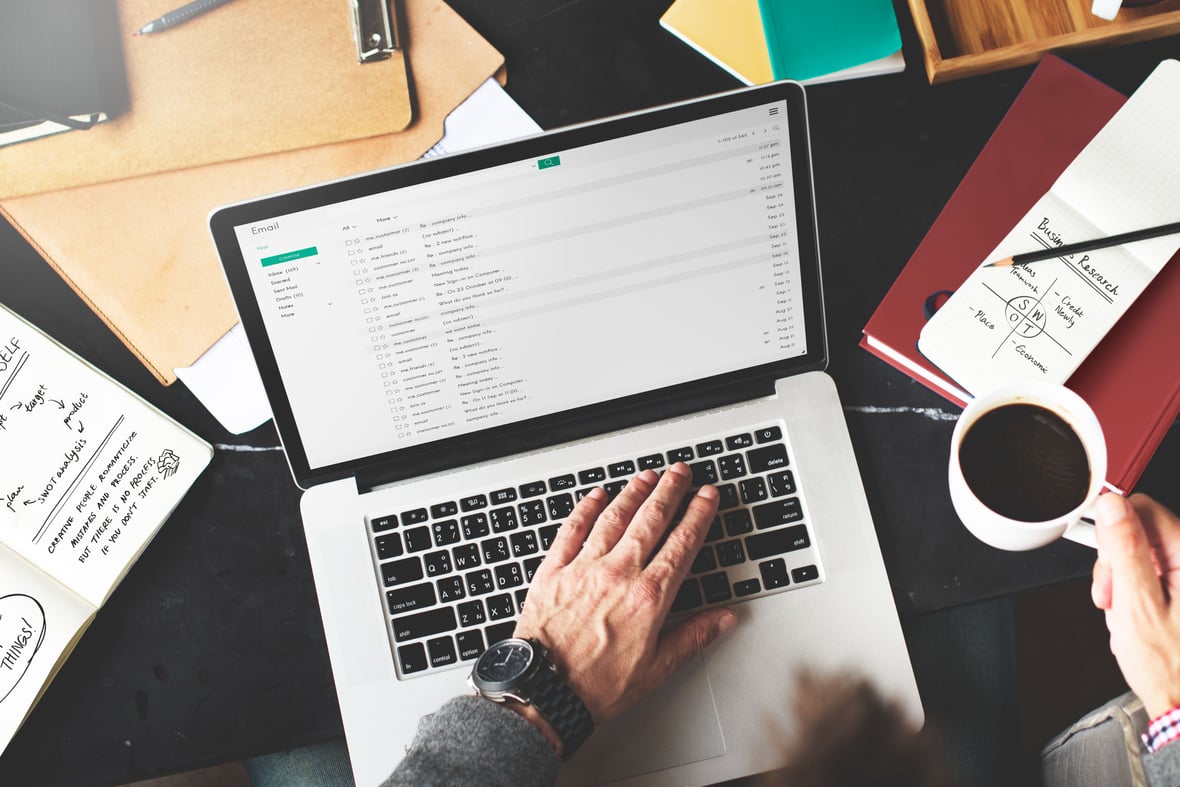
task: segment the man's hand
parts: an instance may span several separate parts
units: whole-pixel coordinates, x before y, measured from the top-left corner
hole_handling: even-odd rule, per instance
[[[1093,573],[1092,596],[1095,606],[1104,610],[1111,637],[1111,649],[1130,688],[1140,697],[1149,715],[1154,718],[1180,705],[1180,602],[1176,598],[1180,589],[1180,519],[1148,496],[1137,494],[1127,500],[1115,494],[1103,494],[1095,505],[1096,533],[1099,550]]]
[[[637,475],[608,506],[605,492],[598,488],[585,497],[566,520],[535,576],[514,635],[523,638],[535,637],[548,648],[563,677],[584,701],[597,724],[613,718],[664,681],[682,664],[737,622],[734,612],[724,609],[706,610],[664,631],[660,631],[676,594],[717,511],[718,492],[707,485],[694,494],[680,523],[668,531],[671,521],[691,482],[691,471],[679,462],[660,476],[649,470]]]

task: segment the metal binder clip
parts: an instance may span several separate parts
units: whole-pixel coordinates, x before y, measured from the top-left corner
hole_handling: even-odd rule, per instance
[[[400,48],[397,12],[390,8],[390,3],[397,0],[352,0],[354,19],[354,36],[356,41],[358,62],[362,64],[387,59]]]

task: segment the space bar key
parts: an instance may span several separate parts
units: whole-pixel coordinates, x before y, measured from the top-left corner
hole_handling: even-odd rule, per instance
[[[749,559],[758,560],[771,556],[810,547],[810,540],[806,525],[797,525],[792,527],[771,530],[753,535],[746,538],[746,552]]]

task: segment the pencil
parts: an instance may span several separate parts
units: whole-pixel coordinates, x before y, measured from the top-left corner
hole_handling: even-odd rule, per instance
[[[1115,246],[1176,233],[1180,233],[1180,221],[1086,241],[1019,254],[988,263],[985,267],[1006,267],[1025,264],[1037,261]]]
[[[164,30],[173,27],[229,2],[231,0],[195,0],[187,4],[167,13],[160,17],[147,23],[132,35],[141,36]]]

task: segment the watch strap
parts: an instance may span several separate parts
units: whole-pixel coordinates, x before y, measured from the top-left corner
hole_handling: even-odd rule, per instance
[[[531,681],[530,701],[545,718],[562,741],[563,749],[563,759],[569,759],[590,736],[594,729],[593,719],[586,705],[571,687],[558,675],[554,666],[547,658],[543,658],[541,668]]]

